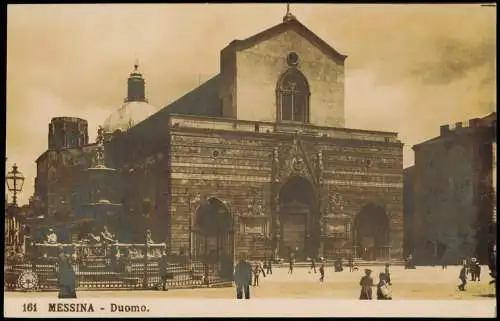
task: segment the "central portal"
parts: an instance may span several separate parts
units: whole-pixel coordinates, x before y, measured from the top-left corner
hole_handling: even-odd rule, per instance
[[[297,176],[293,176],[282,187],[279,194],[280,212],[279,211],[281,241],[279,245],[279,256],[283,258],[289,258],[292,252],[297,260],[305,260],[308,256],[316,256],[317,247],[314,236],[317,234],[318,225],[315,208],[315,197],[314,188],[310,182],[304,178]]]

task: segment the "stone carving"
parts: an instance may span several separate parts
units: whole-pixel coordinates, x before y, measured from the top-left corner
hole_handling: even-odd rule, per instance
[[[104,150],[102,145],[100,146],[98,146],[94,159],[94,167],[100,166],[104,166]]]
[[[303,158],[301,152],[298,140],[297,135],[294,135],[292,148],[290,149],[289,154],[285,162],[286,173],[284,173],[284,177],[291,175],[295,175],[306,176],[307,174],[307,167]]]
[[[325,233],[325,221],[323,213],[321,212],[319,216],[319,223],[320,231],[320,235],[324,235]]]
[[[248,208],[249,212],[250,215],[261,216],[265,215],[263,207],[262,200],[260,199],[258,191],[255,189],[251,189],[250,192],[250,199],[248,204]]]
[[[279,148],[277,147],[276,146],[273,150],[273,166],[274,182],[279,182],[280,178],[279,158]]]
[[[316,172],[316,176],[319,184],[322,184],[323,178],[323,173],[324,169],[323,162],[323,155],[322,151],[319,151],[317,154]]]
[[[329,214],[338,214],[338,212],[343,210],[342,201],[343,200],[342,196],[337,193],[333,193],[329,195],[329,199],[328,204]]]

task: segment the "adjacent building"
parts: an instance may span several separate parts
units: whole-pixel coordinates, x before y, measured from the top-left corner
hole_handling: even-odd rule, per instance
[[[405,221],[408,216],[407,233],[412,229],[412,238],[407,238],[416,262],[422,264],[444,262],[455,263],[464,258],[475,256],[483,263],[487,263],[489,243],[496,238],[496,112],[488,116],[441,127],[439,136],[413,146],[415,153],[415,165],[405,170],[405,191]]]

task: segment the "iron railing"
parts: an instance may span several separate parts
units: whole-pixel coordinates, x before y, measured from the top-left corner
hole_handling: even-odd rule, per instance
[[[71,260],[76,275],[77,289],[154,289],[159,288],[161,281],[159,264],[165,244],[124,244],[120,243],[111,245],[97,244],[34,244],[24,256],[6,257],[4,267],[4,290],[56,290],[58,286],[58,250],[62,247]],[[220,274],[221,263],[202,257],[190,259],[187,252],[185,256],[175,255],[167,255],[167,288],[183,288],[208,286],[231,281],[228,277],[222,278]]]

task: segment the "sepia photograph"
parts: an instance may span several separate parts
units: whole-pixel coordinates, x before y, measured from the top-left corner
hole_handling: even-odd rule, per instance
[[[496,55],[496,4],[369,4],[246,3],[132,4],[8,4],[6,21],[6,115],[4,275],[4,317],[32,317],[305,316],[496,317],[497,172]]]

